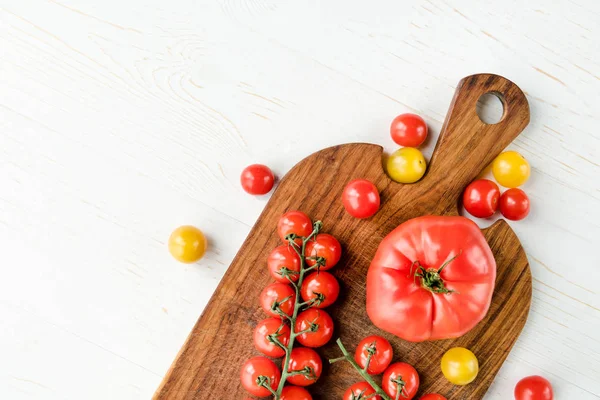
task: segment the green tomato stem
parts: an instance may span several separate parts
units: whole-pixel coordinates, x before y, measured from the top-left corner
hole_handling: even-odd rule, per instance
[[[332,363],[343,360],[344,359],[350,363],[359,373],[362,377],[375,391],[377,395],[381,396],[383,400],[392,400],[383,390],[373,379],[372,376],[367,373],[365,369],[361,368],[351,355],[348,352],[342,343],[340,338],[335,341],[342,352],[343,357],[338,358],[330,360],[329,362]]]
[[[295,325],[298,314],[302,307],[314,304],[313,299],[302,303],[300,300],[300,290],[306,273],[313,269],[318,268],[319,263],[312,267],[307,266],[305,253],[307,242],[318,234],[322,227],[321,221],[316,221],[313,226],[313,230],[310,235],[302,239],[302,244],[298,245],[294,240],[300,237],[293,235],[287,238],[289,244],[299,256],[301,264],[297,282],[292,282],[296,294],[293,314],[290,316],[285,315],[289,319],[291,332],[289,341],[285,351],[285,357],[282,363],[282,371],[280,381],[277,389],[273,394],[274,400],[280,400],[286,380],[290,376],[302,374],[302,371],[288,371],[288,367],[292,351],[296,337],[305,331],[295,332]]]

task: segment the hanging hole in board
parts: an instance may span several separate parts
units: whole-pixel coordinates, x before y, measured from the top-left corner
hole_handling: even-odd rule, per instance
[[[496,124],[502,120],[505,112],[505,104],[501,94],[496,92],[489,92],[482,95],[477,101],[476,110],[481,121],[486,124]]]

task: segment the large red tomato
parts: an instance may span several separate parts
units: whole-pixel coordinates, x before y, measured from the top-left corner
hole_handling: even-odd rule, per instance
[[[466,217],[452,216],[426,216],[410,220],[400,225],[383,239],[371,263],[367,277],[367,313],[375,326],[409,341],[415,342],[459,337],[473,328],[488,312],[495,284],[496,264],[490,248],[477,225]]]

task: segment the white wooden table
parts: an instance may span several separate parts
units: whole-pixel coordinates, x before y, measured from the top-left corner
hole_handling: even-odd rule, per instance
[[[279,0],[165,1],[0,0],[0,322],[0,399],[145,399],[151,396],[267,200],[243,194],[238,181],[241,169],[252,162],[267,163],[280,177],[303,157],[326,146],[363,140],[394,149],[388,130],[391,119],[400,112],[418,112],[430,123],[432,137],[438,134],[458,79],[476,72],[495,72],[511,79],[527,93],[531,109],[531,124],[511,146],[530,160],[534,172],[525,188],[533,203],[529,219],[512,225],[526,249],[534,278],[532,307],[527,326],[485,399],[510,399],[515,382],[525,375],[542,374],[553,382],[557,399],[600,399],[600,390],[600,2],[594,0],[474,1],[283,1]],[[208,234],[211,249],[198,264],[186,266],[172,260],[165,243],[174,227],[194,223]],[[430,141],[424,153],[431,154],[435,141]]]

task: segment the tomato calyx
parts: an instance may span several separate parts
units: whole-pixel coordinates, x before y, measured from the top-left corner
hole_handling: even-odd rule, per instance
[[[364,389],[357,394],[356,393],[352,393],[352,395],[351,400],[366,400],[371,398],[377,396],[376,393],[369,395],[366,394],[367,390],[368,389]]]
[[[264,388],[268,390],[274,395],[276,395],[276,392],[272,389],[271,384],[271,379],[268,377],[263,375],[259,375],[256,380],[256,384],[259,386]]]
[[[402,376],[399,376],[394,379],[390,379],[391,382],[396,384],[397,389],[396,391],[395,400],[397,400],[401,397],[406,398],[408,397],[408,393],[406,390],[405,385],[406,387],[406,383],[402,378]]]
[[[319,324],[316,323],[318,317],[311,321],[307,323],[309,323],[309,327],[303,330],[296,332],[296,335],[301,335],[305,333],[313,333],[317,332],[319,328]]]
[[[434,293],[441,294],[448,294],[455,293],[455,290],[447,289],[441,276],[442,270],[452,261],[462,254],[462,249],[459,253],[443,263],[439,269],[431,268],[426,269],[418,260],[414,261],[411,267],[411,272],[415,266],[416,267],[413,275],[415,279],[420,277],[422,287]]]
[[[269,342],[274,344],[286,351],[286,347],[279,339],[279,337],[283,336],[282,330],[286,325],[282,321],[282,323],[276,331],[268,335],[267,334],[267,339]]]
[[[305,367],[299,370],[296,370],[288,371],[288,377],[291,376],[295,376],[300,375],[304,377],[305,379],[310,380],[315,380],[319,379],[313,368],[309,366],[305,366]]]
[[[369,367],[373,356],[374,356],[377,350],[376,343],[376,341],[373,341],[366,350],[368,354],[367,359],[363,368],[363,373],[367,373]]]
[[[293,276],[298,275],[299,275],[299,272],[292,270],[287,267],[284,266],[277,271],[277,274],[281,275],[282,277],[286,278],[290,281],[293,282]]]
[[[272,311],[277,314],[282,318],[287,318],[289,320],[290,316],[282,310],[281,305],[285,303],[294,297],[295,296],[289,295],[291,296],[288,296],[283,299],[274,301],[271,306],[271,311]]]

